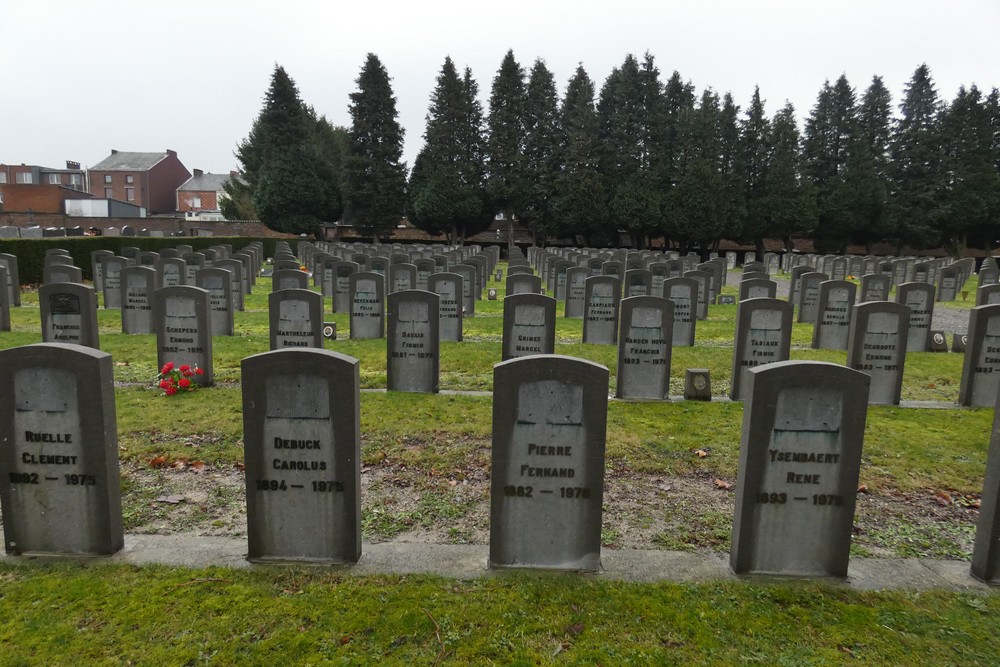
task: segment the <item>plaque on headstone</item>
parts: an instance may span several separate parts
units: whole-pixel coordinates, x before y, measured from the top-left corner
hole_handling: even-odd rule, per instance
[[[490,546],[490,566],[594,571],[600,569],[600,554],[609,370],[593,362],[556,355],[542,355],[512,359],[494,366],[494,379]]]
[[[96,311],[97,305],[96,293],[91,286],[75,283],[52,283],[40,286],[38,292],[43,342],[79,345],[99,349],[99,341]]]
[[[858,371],[825,362],[787,361],[751,370],[744,412],[730,565],[735,573],[844,578],[847,574],[867,408],[869,377]]]
[[[392,391],[435,393],[439,392],[439,337],[440,319],[438,311],[440,298],[436,293],[420,290],[401,290],[388,295],[387,368],[387,388]]]
[[[669,399],[669,384],[672,347],[674,302],[660,297],[640,296],[622,299],[621,308],[616,393],[616,398],[665,400]]]
[[[259,560],[354,563],[361,557],[359,361],[330,351],[311,349],[285,349],[254,355],[242,361],[248,548],[248,559]]]
[[[663,283],[663,296],[674,303],[673,328],[673,338],[672,345],[689,347],[695,345],[696,315],[698,292],[698,282],[689,278],[676,277],[667,279]]]
[[[5,443],[0,449],[0,495],[6,552],[12,554],[112,554],[123,548],[123,534],[112,356],[91,348],[58,344],[39,344],[0,350],[0,442]]]
[[[192,286],[176,286],[155,290],[153,300],[154,326],[157,339],[157,365],[160,369],[168,362],[173,362],[175,366],[188,365],[202,370],[202,374],[194,376],[193,380],[203,386],[210,386],[214,382],[210,307],[208,290]]]
[[[324,339],[322,333],[323,311],[323,298],[321,294],[307,289],[285,289],[271,292],[269,296],[269,314],[270,344],[272,351],[288,348],[311,348],[322,349]]]

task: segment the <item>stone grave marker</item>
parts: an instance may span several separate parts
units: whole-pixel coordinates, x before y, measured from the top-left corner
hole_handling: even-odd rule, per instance
[[[315,349],[283,349],[251,356],[242,361],[248,548],[249,561],[286,561],[356,563],[361,556],[360,447],[359,360],[333,352]]]
[[[51,283],[40,286],[38,293],[43,342],[80,345],[96,349],[100,349],[96,314],[97,304],[96,292],[90,286],[77,283]]]
[[[122,256],[111,256],[109,257],[104,257],[102,262],[103,270],[103,304],[105,309],[120,309],[122,296],[120,271],[130,265],[128,259]]]
[[[350,339],[384,338],[384,277],[380,274],[373,272],[359,272],[350,274]]]
[[[881,274],[867,274],[862,277],[859,292],[859,301],[863,302],[887,301],[891,285],[891,281],[889,277]]]
[[[939,278],[939,284],[937,292],[937,301],[942,302],[950,302],[956,300],[958,291],[961,286],[961,269],[953,265],[944,268],[940,271]]]
[[[463,291],[462,287],[463,279],[461,275],[454,273],[433,273],[428,278],[428,291],[435,293],[439,296],[439,335],[441,341],[461,342],[463,335],[463,321],[461,304]]]
[[[0,440],[5,444],[0,449],[0,495],[6,552],[10,554],[73,554],[112,555],[124,547],[112,355],[82,346],[45,343],[0,350]]]
[[[0,253],[0,268],[6,269],[7,279],[8,302],[13,306],[21,306],[21,290],[20,286],[18,260],[15,255],[7,253]]]
[[[703,270],[693,270],[684,272],[683,277],[695,280],[698,285],[697,300],[695,312],[697,320],[703,320],[707,319],[709,300],[709,292],[712,279],[710,272]]]
[[[907,306],[910,310],[910,316],[907,340],[907,352],[924,352],[930,350],[930,328],[932,320],[935,301],[934,297],[935,289],[933,285],[925,283],[906,283],[897,287],[896,294],[896,302]]]
[[[951,352],[962,353],[966,351],[968,340],[968,335],[966,334],[955,333],[952,337],[952,341]]]
[[[976,407],[991,407],[995,404],[1000,386],[1000,304],[975,307],[971,309],[968,330],[967,348],[963,362],[963,368],[960,386],[959,404]]]
[[[436,272],[435,264],[433,260],[429,258],[418,258],[413,261],[416,268],[416,278],[415,289],[429,290],[429,284],[428,280],[430,275]]]
[[[817,320],[814,327],[812,347],[816,349],[848,350],[849,331],[856,295],[856,285],[850,281],[840,280],[821,281],[817,311]]]
[[[848,344],[847,367],[867,373],[871,378],[869,400],[870,404],[899,405],[906,354],[906,343],[910,314],[906,305],[884,301],[871,301],[856,305],[853,313]]]
[[[767,298],[772,299],[776,297],[777,284],[775,281],[768,279],[751,278],[751,279],[742,280],[739,285],[739,301],[755,298]]]
[[[584,266],[576,266],[569,269],[566,274],[566,299],[564,305],[564,317],[569,318],[582,318],[584,314],[586,293],[586,281],[590,274],[590,270]]]
[[[235,300],[233,296],[233,273],[229,270],[217,267],[204,268],[197,272],[195,278],[197,287],[204,289],[209,293],[209,307],[211,319],[211,331],[213,336],[234,336],[234,320]]]
[[[396,263],[390,264],[388,274],[388,283],[390,287],[390,293],[398,291],[411,290],[416,290],[416,266],[409,263]]]
[[[451,272],[462,276],[462,289],[463,287],[462,301],[463,317],[473,317],[475,314],[475,308],[477,281],[476,268],[468,264],[457,264],[451,267]]]
[[[691,400],[711,401],[712,397],[710,369],[690,368],[685,370],[684,400]]]
[[[154,268],[143,266],[130,266],[123,269],[120,273],[122,295],[121,310],[122,332],[126,334],[150,334],[154,333],[153,322],[152,295],[157,288],[156,283],[157,274]]]
[[[695,344],[696,320],[695,316],[699,287],[697,281],[689,278],[676,277],[665,280],[663,284],[663,296],[674,303],[673,320],[673,335],[672,346],[690,347]]]
[[[798,309],[798,322],[816,323],[819,313],[819,300],[820,284],[828,279],[828,275],[817,272],[809,272],[801,275],[799,280],[798,301],[795,305]]]
[[[269,296],[269,318],[270,344],[272,351],[288,348],[310,348],[323,349],[322,327],[323,323],[323,298],[321,294],[307,289],[290,288],[271,292]]]
[[[616,393],[616,398],[669,400],[669,383],[672,351],[674,302],[661,297],[637,296],[622,299],[621,306]]]
[[[791,304],[783,300],[762,298],[756,298],[740,302],[737,315],[731,370],[730,398],[735,401],[747,400],[748,395],[749,373],[754,368],[767,364],[789,360],[793,311]]]
[[[541,277],[528,273],[517,273],[508,275],[506,282],[506,296],[525,293],[536,294],[542,293],[541,281]]]
[[[168,362],[173,362],[178,367],[184,364],[202,369],[203,374],[194,376],[191,380],[203,386],[210,386],[214,381],[209,293],[201,288],[185,285],[157,289],[153,294],[153,319],[157,342],[157,367],[161,368]]]
[[[82,270],[78,267],[68,264],[46,264],[43,269],[43,284],[56,283],[83,283]]]
[[[6,282],[6,269],[0,266],[0,331],[11,331],[10,307],[11,307],[8,290],[1,288]]]
[[[801,276],[812,271],[811,267],[803,264],[794,266],[790,269],[789,294],[787,299],[794,307],[798,307],[798,297],[800,290],[801,280]]]
[[[178,257],[161,258],[157,263],[157,267],[158,281],[157,288],[182,285],[186,285],[188,276],[187,263],[182,259]]]
[[[643,269],[630,269],[625,272],[623,280],[623,298],[639,296],[651,296],[653,277],[651,271]]]
[[[744,412],[730,564],[734,573],[808,577],[847,577],[867,407],[869,377],[858,371],[825,362],[787,361],[751,370]]]
[[[592,571],[601,569],[600,555],[609,370],[593,362],[557,355],[538,355],[508,360],[494,367],[490,548],[490,568],[510,567]]]
[[[290,289],[309,289],[309,278],[308,273],[297,269],[286,269],[282,270],[275,270],[272,276],[272,292]]]
[[[615,344],[617,340],[619,302],[621,298],[621,282],[616,276],[610,275],[590,276],[585,282],[585,304],[582,339],[583,343],[604,344]]]
[[[231,308],[235,311],[245,311],[245,296],[249,287],[244,270],[246,267],[241,261],[233,259],[226,259],[224,260],[217,260],[212,269],[223,269],[228,271],[230,287],[228,291],[231,298]]]
[[[981,500],[980,513],[972,553],[971,574],[978,579],[993,584],[1000,583],[1000,405],[996,405],[987,457],[985,477]]]
[[[502,360],[538,354],[554,354],[555,328],[555,319],[557,302],[555,298],[540,294],[523,293],[505,296],[503,303],[503,319]]]
[[[104,273],[103,262],[103,258],[113,256],[112,252],[108,250],[96,250],[91,252],[91,265],[93,284],[96,292],[103,295],[103,271]]]
[[[350,295],[351,293],[350,282],[351,275],[360,271],[360,267],[356,262],[350,261],[341,261],[336,263],[334,270],[335,275],[334,280],[333,312],[342,313],[350,313]]]
[[[391,391],[434,393],[439,392],[440,338],[439,296],[435,293],[421,290],[399,290],[388,295],[387,367],[387,388]]]
[[[982,285],[977,289],[976,298],[976,306],[996,303],[1000,303],[1000,285],[996,284]]]

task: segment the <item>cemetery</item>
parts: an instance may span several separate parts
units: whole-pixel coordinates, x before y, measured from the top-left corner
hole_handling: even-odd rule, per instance
[[[85,586],[86,572],[60,562],[74,554],[111,571],[122,586],[144,586],[151,596],[203,594],[252,616],[235,589],[266,586],[314,605],[350,604],[378,615],[376,600],[401,611],[368,635],[360,617],[335,632],[345,655],[392,633],[419,656],[518,658],[497,634],[438,623],[455,604],[515,613],[524,594],[553,627],[537,647],[588,645],[588,627],[631,634],[661,660],[701,654],[698,626],[712,626],[718,661],[732,662],[729,645],[755,646],[729,605],[767,611],[752,631],[777,634],[784,623],[825,624],[815,600],[855,611],[870,647],[818,640],[804,648],[808,663],[856,651],[873,661],[903,655],[908,644],[947,663],[955,642],[920,630],[901,643],[899,632],[872,629],[881,614],[909,614],[921,627],[940,614],[979,651],[1000,606],[987,584],[1000,582],[1000,438],[994,419],[1000,358],[1000,306],[982,297],[974,262],[909,258],[855,277],[846,258],[771,254],[752,264],[658,252],[578,248],[503,250],[498,247],[203,240],[196,252],[160,238],[147,248],[96,245],[70,252],[1,254],[0,343],[0,492],[5,550],[0,594],[27,605],[20,581]],[[149,562],[185,562],[204,568],[190,573],[160,565],[154,581],[140,584],[141,569],[116,570],[151,544],[170,545],[180,554]],[[155,380],[168,363],[189,370],[179,391],[167,396]],[[656,601],[649,620],[637,625],[619,609]],[[226,545],[226,558],[205,560],[197,552],[203,544]],[[615,661],[600,643],[571,658]],[[915,603],[910,587],[930,589],[931,602]],[[54,570],[34,570],[30,563],[55,557]],[[200,612],[205,633],[222,631]]]

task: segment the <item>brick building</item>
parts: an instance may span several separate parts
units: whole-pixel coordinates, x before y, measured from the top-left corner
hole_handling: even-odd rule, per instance
[[[188,217],[204,217],[203,213],[221,215],[220,206],[220,199],[224,192],[223,187],[231,179],[232,174],[210,174],[195,168],[194,175],[178,188],[177,192],[176,211],[184,213]]]
[[[109,157],[89,169],[90,192],[96,197],[124,201],[144,208],[151,214],[174,213],[177,203],[177,189],[192,176],[177,157],[176,152],[169,149],[161,153],[147,153],[112,151]]]
[[[0,205],[8,211],[18,211],[61,212],[63,200],[87,191],[85,173],[80,167],[79,163],[67,162],[65,169],[52,168],[27,164],[14,165],[0,164]]]

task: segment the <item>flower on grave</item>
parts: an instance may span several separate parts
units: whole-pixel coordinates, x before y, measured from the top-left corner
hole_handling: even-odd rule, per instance
[[[204,374],[203,369],[185,364],[178,366],[173,362],[167,362],[162,368],[156,379],[158,387],[163,390],[165,396],[175,395],[180,391],[193,391],[199,386],[190,378]]]

